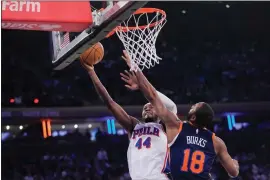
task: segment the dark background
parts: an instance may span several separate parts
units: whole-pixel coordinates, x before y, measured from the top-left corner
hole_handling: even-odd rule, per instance
[[[270,2],[150,2],[145,6],[159,8],[166,11],[168,21],[160,33],[156,44],[158,53],[163,59],[160,64],[149,70],[144,70],[145,74],[156,88],[174,101],[178,105],[190,105],[199,101],[203,101],[216,104],[242,103],[241,107],[252,110],[257,108],[253,103],[259,103],[263,101],[270,101],[270,42]],[[43,140],[40,118],[30,120],[24,117],[5,119],[2,123],[2,167],[3,179],[14,180],[29,178],[49,180],[84,179],[100,179],[119,180],[128,179],[128,173],[126,161],[127,136],[118,134],[114,135],[107,132],[104,122],[96,119],[90,120],[99,124],[93,135],[94,129],[81,128],[80,123],[85,123],[87,117],[79,119],[65,118],[52,118],[53,134],[61,133],[61,125],[71,126],[65,130],[66,135],[54,135]],[[18,111],[23,107],[29,108],[82,107],[92,108],[103,105],[97,95],[85,70],[81,67],[78,61],[61,71],[53,71],[51,60],[51,48],[50,33],[29,31],[2,30],[2,98],[1,102],[2,112],[11,107]],[[228,130],[226,116],[218,116],[214,127],[215,133],[224,140],[232,157],[238,159],[240,164],[240,180],[270,180],[269,110],[265,109],[252,114],[240,112],[236,117],[236,125],[232,130]],[[120,57],[123,47],[116,35],[101,42],[105,49],[105,57],[95,68],[102,81],[114,99],[120,104],[129,106],[142,105],[146,101],[140,92],[130,92],[124,86],[119,74],[128,68]],[[229,179],[228,175],[219,164],[217,160],[211,173],[214,179]],[[97,155],[104,148],[108,155],[108,159]],[[96,141],[89,141],[90,136],[95,136]],[[9,134],[8,138],[3,141],[4,133]],[[80,124],[78,129],[73,128],[74,124]],[[19,125],[23,125],[24,129],[19,131]],[[35,99],[40,100],[36,104]]]

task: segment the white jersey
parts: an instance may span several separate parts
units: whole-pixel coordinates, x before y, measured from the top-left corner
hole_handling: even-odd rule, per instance
[[[130,142],[129,144],[127,156],[128,160],[129,172],[132,180],[168,180],[166,174],[168,164],[167,163],[168,156],[169,154],[167,141],[167,137],[163,129],[161,124],[155,123],[138,123],[135,127],[130,138]]]

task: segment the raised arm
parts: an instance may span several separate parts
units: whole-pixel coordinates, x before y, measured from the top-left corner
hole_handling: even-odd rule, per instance
[[[223,140],[218,137],[214,136],[213,143],[214,141],[214,147],[217,155],[220,160],[220,161],[222,165],[225,169],[227,172],[229,176],[233,178],[238,176],[239,172],[239,165],[237,161],[233,159],[232,158],[229,154],[227,150],[227,148]]]
[[[131,71],[125,71],[125,73],[120,73],[121,77],[121,79],[127,84],[125,85],[129,90],[136,91],[134,90],[139,90],[137,76],[136,78],[135,72]],[[158,91],[157,92],[157,93],[162,102],[167,109],[175,114],[177,114],[177,107],[175,103],[172,100],[162,93]]]
[[[110,110],[115,117],[116,119],[119,123],[128,133],[132,133],[132,131],[136,124],[138,122],[136,118],[133,117],[128,115],[121,106],[114,101],[109,94],[106,89],[101,82],[98,77],[94,70],[94,68],[95,67],[84,64],[83,65],[88,72],[89,75],[93,83],[96,90],[96,91],[109,110]]]
[[[156,90],[157,93],[159,98],[161,99],[161,101],[168,110],[176,115],[177,115],[177,107],[176,105],[172,100],[162,93]]]
[[[168,110],[164,105],[161,100],[156,90],[150,83],[146,78],[141,71],[137,70],[139,71],[134,72],[138,81],[138,84],[139,88],[142,92],[146,98],[153,106],[156,112],[158,117],[163,121],[165,125],[167,130],[167,135],[170,142],[175,136],[178,132],[180,124],[176,115]],[[124,55],[122,58],[126,60],[127,64],[130,66],[129,61],[130,63],[129,57],[126,51],[123,51]]]
[[[162,120],[165,124],[167,128],[167,126],[170,128],[174,128],[178,129],[179,122],[177,116],[166,108],[164,104],[162,102],[160,97],[159,96],[157,91],[156,90],[150,83],[146,78],[143,73],[139,70],[136,72],[135,73],[138,80],[139,89],[140,89],[146,98],[153,106],[157,114]]]

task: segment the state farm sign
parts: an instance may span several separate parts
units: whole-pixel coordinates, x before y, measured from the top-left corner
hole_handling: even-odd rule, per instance
[[[40,1],[42,2],[32,1],[2,1],[2,28],[7,29],[37,30],[46,31],[59,31],[80,32],[92,25],[92,16],[90,4],[89,2],[48,2]]]
[[[4,11],[6,10],[18,12],[18,11],[23,12],[40,12],[41,6],[40,2],[21,1],[2,1],[2,11]]]

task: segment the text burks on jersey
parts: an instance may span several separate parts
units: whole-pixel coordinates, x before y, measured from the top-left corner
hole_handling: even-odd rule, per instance
[[[207,141],[202,138],[201,138],[194,136],[186,136],[187,144],[192,144],[200,146],[204,148],[207,142]]]

